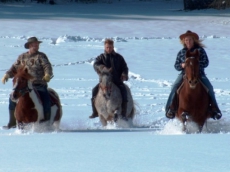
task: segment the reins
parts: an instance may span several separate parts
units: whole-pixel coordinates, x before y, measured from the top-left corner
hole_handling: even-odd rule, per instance
[[[33,90],[29,88],[28,85],[24,88],[20,89],[15,88],[12,90],[17,91],[23,96],[27,93],[31,92]]]

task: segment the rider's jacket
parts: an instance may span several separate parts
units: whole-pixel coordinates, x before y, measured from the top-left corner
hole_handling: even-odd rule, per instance
[[[197,49],[199,51],[200,55],[199,60],[200,74],[204,75],[205,74],[204,72],[204,68],[206,68],[209,64],[209,60],[207,55],[204,49],[201,47],[197,45],[193,47],[190,51],[192,52],[196,50]],[[186,48],[184,48],[178,52],[175,64],[174,66],[176,70],[181,71],[181,73],[184,73],[184,69],[182,68],[181,63],[185,63],[186,53],[188,49]]]
[[[51,64],[48,59],[45,53],[39,52],[36,53],[31,55],[27,52],[22,54],[21,54],[16,61],[6,73],[12,78],[17,73],[17,69],[24,66],[27,68],[29,75],[30,73],[33,77],[31,80],[33,84],[38,84],[47,85],[47,83],[41,79],[43,78],[45,74],[50,74],[48,75],[53,76],[52,68]]]
[[[128,68],[126,63],[123,57],[119,54],[114,51],[110,54],[104,53],[100,55],[95,59],[94,66],[95,71],[100,75],[100,74],[103,70],[103,67],[110,68],[112,68],[113,83],[118,84],[122,82],[121,77],[123,75],[127,77],[128,79]]]

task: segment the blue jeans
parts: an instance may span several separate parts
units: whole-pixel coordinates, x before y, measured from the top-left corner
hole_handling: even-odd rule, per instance
[[[43,85],[34,85],[34,87],[38,92],[43,103],[43,106],[44,114],[51,113],[51,102],[49,94],[47,88],[47,86]],[[13,102],[9,97],[9,110],[15,110],[16,104],[17,103]]]
[[[171,92],[168,98],[165,108],[166,114],[169,108],[172,103],[176,93],[176,91],[179,87],[183,81],[183,75],[184,74],[180,73],[172,86]],[[217,108],[218,112],[219,110],[216,100],[215,95],[213,88],[213,87],[210,82],[208,78],[207,79],[206,75],[202,75],[200,79],[201,79],[201,81],[209,90],[209,92],[208,93],[211,99],[213,106]],[[173,109],[176,110],[178,109]]]
[[[209,80],[206,76],[207,75],[202,75],[201,78],[200,77],[202,83],[209,89],[208,92],[209,95],[211,99],[212,105],[217,108],[218,111],[220,111],[216,100],[214,90],[212,85]]]
[[[117,85],[119,89],[120,89],[122,98],[122,102],[128,102],[127,93],[126,87],[125,86],[123,82],[122,82],[118,84]]]
[[[168,98],[165,108],[166,114],[170,106],[171,105],[176,93],[176,91],[182,83],[183,79],[183,75],[184,74],[180,73],[172,86],[171,91]],[[174,110],[176,110],[175,108]]]

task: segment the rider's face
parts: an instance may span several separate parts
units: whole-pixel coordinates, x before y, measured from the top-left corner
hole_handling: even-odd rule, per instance
[[[31,53],[37,52],[39,48],[39,44],[41,43],[38,42],[33,42],[29,44],[29,49]]]
[[[105,52],[109,54],[113,52],[114,48],[114,46],[110,44],[106,44],[104,45],[105,51]]]
[[[187,48],[190,49],[194,46],[194,41],[193,37],[189,36],[188,36],[184,38],[184,42]]]

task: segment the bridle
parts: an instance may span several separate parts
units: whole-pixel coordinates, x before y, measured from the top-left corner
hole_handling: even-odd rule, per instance
[[[26,87],[21,89],[15,88],[12,90],[17,91],[19,92],[21,96],[23,96],[27,93],[28,93],[32,91],[33,90],[29,88],[28,85]]]
[[[20,88],[17,88],[17,86],[13,88],[14,92],[18,92],[21,96],[23,96],[27,93],[29,93],[34,89],[29,88],[28,84],[28,80],[26,83],[26,86],[22,88],[18,89]]]

